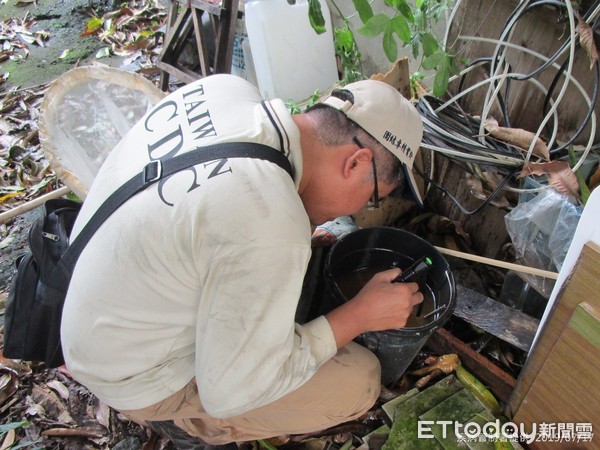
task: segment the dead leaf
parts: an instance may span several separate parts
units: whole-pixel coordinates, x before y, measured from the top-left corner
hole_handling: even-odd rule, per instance
[[[5,368],[14,371],[18,377],[22,377],[31,374],[32,372],[31,366],[26,362],[18,360],[14,360],[8,359],[3,356],[0,356],[0,369]]]
[[[61,423],[71,425],[76,423],[70,415],[62,401],[51,391],[43,388],[38,385],[34,385],[32,391],[31,399],[44,411],[44,415],[48,416]]]
[[[19,380],[17,375],[14,371],[7,369],[3,369],[0,373],[0,405],[4,404],[18,389],[19,385]]]
[[[474,176],[466,172],[466,182],[470,189],[470,193],[475,197],[482,200],[486,201],[491,194],[491,192],[484,188],[482,181]],[[490,201],[490,204],[500,208],[510,208],[511,206],[505,196],[499,193]],[[487,177],[488,183],[495,180],[491,177]],[[493,188],[497,187],[497,183]]]
[[[548,184],[562,194],[574,197],[580,199],[579,186],[576,175],[572,170],[568,162],[555,160],[545,163],[540,163],[528,162],[523,168],[518,178],[522,178],[530,175],[547,176]]]
[[[590,71],[599,59],[599,54],[594,41],[594,34],[593,30],[585,21],[579,14],[577,14],[578,22],[580,44],[586,51],[590,60]]]
[[[10,448],[14,445],[16,436],[16,433],[14,429],[10,429],[6,434],[2,442],[2,445],[0,446],[0,450],[5,450]]]
[[[110,410],[109,406],[105,403],[98,400],[97,401],[94,408],[94,416],[99,423],[107,429],[110,429]]]
[[[69,390],[64,384],[57,380],[52,380],[47,383],[46,383],[48,387],[58,394],[61,398],[65,400],[69,398]]]
[[[35,402],[31,396],[27,396],[26,400],[27,408],[25,412],[25,416],[32,417],[36,416],[40,418],[45,418],[46,414],[44,408],[39,404]]]
[[[95,58],[99,59],[110,56],[110,48],[106,47],[105,47],[98,50],[95,55]]]
[[[85,31],[81,33],[80,37],[82,37],[94,34],[98,32],[102,29],[103,21],[101,18],[96,17],[92,17],[87,22]]]
[[[502,127],[498,125],[498,122],[493,118],[487,118],[484,123],[484,127],[493,137],[516,147],[524,152],[528,150],[536,134],[523,129]],[[537,136],[533,149],[532,154],[547,161],[550,159],[549,151],[545,143]]]
[[[471,241],[470,236],[465,230],[463,226],[460,222],[452,220],[444,216],[434,215],[428,220],[427,225],[428,229],[435,234],[442,235],[452,235],[454,234],[460,236],[469,246]]]

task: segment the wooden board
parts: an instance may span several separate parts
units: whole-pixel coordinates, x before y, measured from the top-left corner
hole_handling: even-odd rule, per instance
[[[529,351],[539,324],[538,320],[520,311],[510,307],[463,286],[457,284],[457,304],[453,314],[470,323],[524,351]]]
[[[573,424],[574,434],[567,437],[575,442],[582,438],[582,434],[577,432],[578,428],[584,431],[588,426],[591,432],[597,431],[600,424],[600,374],[598,361],[600,357],[600,309],[595,308],[588,303],[583,302],[577,306],[570,320],[545,361],[513,420],[516,423],[525,425],[525,430],[529,433],[533,426],[538,426],[542,423],[553,424]],[[566,439],[567,435],[558,434],[548,442],[534,442],[529,446],[533,449],[564,449],[566,444],[559,439]],[[581,448],[600,448],[600,436],[594,438],[585,434],[585,441],[580,441]]]
[[[590,242],[584,246],[570,278],[565,283],[551,311],[540,332],[539,338],[533,348],[518,381],[505,413],[510,417],[514,417],[519,409],[539,373],[546,362],[574,313],[576,307],[583,301],[587,302],[593,308],[600,311],[600,245]],[[600,366],[600,351],[593,360],[581,361],[580,366],[571,367],[572,371],[582,370],[588,365],[595,366],[597,371]],[[593,388],[588,386],[596,395],[600,395],[600,384]],[[588,385],[588,380],[582,379],[578,382]],[[576,402],[578,398],[573,397],[572,401]],[[562,385],[566,388],[571,388],[567,385]]]
[[[504,403],[508,401],[514,388],[515,380],[512,376],[498,367],[492,362],[477,352],[446,330],[442,328],[432,333],[425,346],[437,354],[442,354],[453,353],[457,354],[464,367],[483,383],[484,383],[496,398],[500,402]]]

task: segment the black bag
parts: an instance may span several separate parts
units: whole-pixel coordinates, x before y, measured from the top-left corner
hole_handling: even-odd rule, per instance
[[[62,199],[49,200],[44,204],[43,215],[30,229],[29,238],[30,252],[17,260],[5,312],[4,343],[4,356],[9,358],[45,362],[48,367],[58,367],[64,363],[60,338],[60,327],[63,307],[71,276],[77,260],[83,249],[100,225],[124,202],[150,185],[179,171],[201,163],[224,158],[257,158],[277,164],[292,176],[291,164],[285,155],[277,150],[262,144],[233,142],[212,145],[162,161],[158,160],[148,163],[141,172],[130,179],[109,196],[102,204],[69,246],[69,237],[82,204],[70,200]]]
[[[4,357],[34,361],[45,361],[48,367],[56,367],[64,364],[60,340],[60,322],[64,301],[71,276],[65,273],[60,261],[69,244],[69,238],[74,222],[81,207],[81,203],[66,199],[51,199],[43,205],[42,216],[31,227],[29,233],[29,251],[16,260],[16,272],[12,281],[6,306],[4,332]]]

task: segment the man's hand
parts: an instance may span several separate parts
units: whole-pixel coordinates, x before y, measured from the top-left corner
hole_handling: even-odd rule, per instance
[[[405,283],[391,283],[401,273],[400,269],[390,269],[376,274],[361,290],[356,296],[326,315],[334,334],[338,348],[341,348],[360,334],[369,331],[377,331],[400,328],[405,326],[414,306],[422,302],[424,298],[422,293],[418,289],[418,284],[413,282]]]

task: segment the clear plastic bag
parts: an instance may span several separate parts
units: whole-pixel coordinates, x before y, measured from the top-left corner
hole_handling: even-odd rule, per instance
[[[573,203],[569,197],[561,194],[550,188],[541,192],[531,200],[521,203],[505,216],[506,227],[515,249],[517,259],[522,263],[528,266],[553,271],[560,271],[582,213],[583,208]],[[536,276],[525,275],[523,277],[539,292],[547,297],[551,292],[555,281]]]

